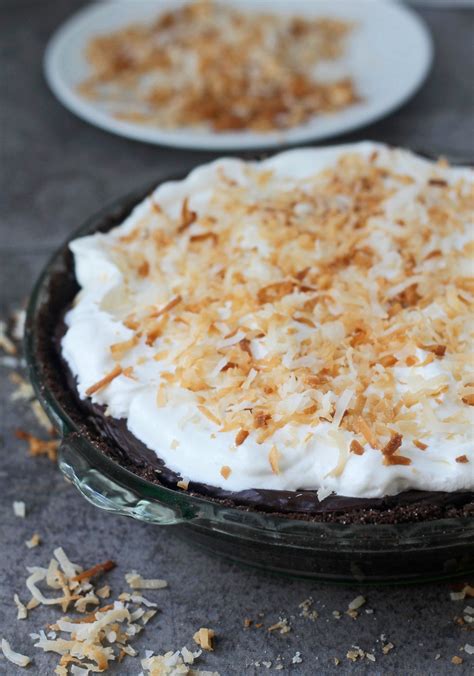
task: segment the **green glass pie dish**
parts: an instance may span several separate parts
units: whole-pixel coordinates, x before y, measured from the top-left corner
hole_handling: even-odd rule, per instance
[[[47,263],[33,290],[28,308],[25,335],[25,351],[30,377],[37,396],[61,438],[59,468],[89,502],[102,509],[160,526],[171,526],[191,543],[238,562],[285,574],[308,577],[335,583],[403,583],[464,576],[474,572],[474,498],[464,509],[440,518],[394,523],[361,523],[319,520],[299,514],[285,513],[242,504],[172,487],[139,476],[103,450],[67,383],[54,338],[57,325],[77,292],[72,260],[67,241]],[[98,231],[106,231],[120,223],[150,190],[150,186],[123,198],[93,217],[71,235],[71,239]]]

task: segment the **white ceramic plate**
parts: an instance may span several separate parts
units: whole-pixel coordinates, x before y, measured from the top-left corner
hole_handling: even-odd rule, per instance
[[[180,147],[220,150],[271,147],[317,140],[344,133],[367,124],[390,113],[413,95],[425,78],[431,65],[433,50],[430,34],[416,14],[405,6],[388,0],[223,0],[239,8],[313,16],[325,16],[341,18],[357,23],[349,42],[344,61],[347,65],[346,71],[354,78],[358,92],[362,95],[363,101],[339,112],[316,116],[305,124],[282,132],[259,133],[243,131],[221,133],[183,128],[171,130],[119,120],[98,103],[85,100],[76,91],[77,85],[88,75],[89,69],[84,54],[87,43],[93,36],[115,30],[132,22],[140,22],[155,17],[162,11],[184,4],[186,0],[105,0],[88,6],[65,22],[52,37],[45,54],[45,74],[52,91],[63,104],[78,116],[99,127],[120,135],[152,143]]]

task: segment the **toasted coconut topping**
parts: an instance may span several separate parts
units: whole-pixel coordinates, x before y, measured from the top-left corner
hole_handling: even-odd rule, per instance
[[[135,336],[130,339],[122,342],[113,344],[110,346],[110,350],[114,359],[121,360],[127,352],[135,346],[138,340],[136,336]]]
[[[25,518],[26,514],[26,507],[24,502],[22,501],[14,501],[13,504],[13,509],[15,516],[22,518]]]
[[[359,595],[350,602],[348,606],[348,610],[357,610],[363,606],[366,602],[366,598],[361,595]]]
[[[214,643],[215,633],[212,629],[206,628],[200,628],[193,636],[194,641],[203,649],[207,651],[214,651]]]
[[[197,217],[197,213],[195,211],[191,211],[188,206],[188,198],[185,198],[183,201],[181,213],[181,221],[178,227],[178,232],[181,233],[189,227],[195,221]]]
[[[120,365],[116,365],[112,370],[96,383],[87,388],[86,393],[87,396],[91,396],[105,387],[109,384],[116,378],[121,375],[123,370]]]
[[[413,444],[419,449],[423,451],[427,449],[428,447],[428,445],[423,442],[422,442],[419,440],[415,439],[414,441],[413,439]]]
[[[182,301],[182,296],[178,295],[173,298],[161,308],[152,313],[150,316],[156,318],[161,316],[168,312],[176,306]]]
[[[220,470],[220,474],[222,475],[224,479],[228,479],[232,471],[230,467],[228,466],[222,466]]]
[[[357,439],[353,439],[351,442],[350,447],[350,452],[355,454],[358,455],[363,455],[364,451],[364,448]]]
[[[121,593],[117,600],[88,612],[87,605],[99,605],[99,598],[110,596],[110,587],[106,585],[95,592],[92,580],[97,574],[111,570],[115,564],[109,561],[84,570],[70,560],[62,548],[58,546],[47,568],[36,566],[28,569],[30,574],[27,580],[27,586],[36,601],[25,606],[15,593],[14,600],[18,610],[18,619],[26,618],[28,609],[32,609],[38,605],[60,605],[64,613],[72,606],[72,615],[61,617],[47,627],[47,635],[43,630],[30,636],[36,641],[35,647],[58,654],[61,658],[54,671],[59,676],[106,671],[113,660],[122,661],[125,656],[136,656],[137,652],[129,643],[158,611],[145,608],[157,605],[137,594]],[[6,642],[1,646],[5,656],[19,666],[26,666],[30,660],[13,652]],[[132,573],[133,578],[139,580],[142,586],[152,589],[162,588],[166,583],[160,580],[144,580],[136,573]],[[38,584],[44,585],[55,593],[60,589],[63,596],[47,596],[38,588]],[[187,652],[193,658],[198,655]]]
[[[27,609],[25,605],[21,602],[18,595],[14,593],[14,601],[17,608],[17,619],[26,619],[28,615]]]
[[[2,638],[1,643],[1,647],[3,654],[7,660],[20,667],[27,667],[31,663],[31,659],[29,657],[16,652],[11,648],[9,643],[6,639]]]
[[[238,446],[242,444],[246,439],[249,435],[249,431],[242,429],[237,434],[235,438],[235,445]]]
[[[335,151],[330,160],[319,163],[317,150],[292,151],[260,164],[227,159],[197,170],[184,182],[161,186],[132,219],[94,241],[94,249],[121,280],[91,309],[91,332],[98,318],[107,326],[96,347],[106,352],[100,368],[110,368],[110,345],[133,342],[113,371],[93,385],[96,374],[84,360],[79,375],[81,391],[93,392],[115,417],[133,417],[133,432],[184,477],[233,490],[255,487],[321,490],[321,495],[354,488],[367,497],[403,484],[422,489],[428,481],[462,490],[473,485],[465,468],[454,458],[473,453],[468,443],[474,400],[472,313],[474,306],[472,215],[474,208],[473,182],[468,172],[426,163],[406,153],[381,147],[375,155],[366,149]],[[67,318],[76,329],[74,312],[83,320],[81,301],[89,289],[85,287]],[[138,420],[143,390],[153,392],[147,413]],[[120,377],[113,387],[105,386],[131,366],[136,382]],[[145,254],[149,267],[146,279],[136,272]],[[86,258],[88,243],[78,239],[72,246]],[[429,178],[447,180],[443,190],[429,184]],[[220,468],[233,467],[226,479]],[[90,281],[95,299],[99,289]],[[158,212],[150,202],[162,204]],[[195,455],[188,451],[196,443]]]
[[[276,446],[272,446],[268,457],[272,470],[273,474],[279,474],[280,472],[279,463],[279,459],[280,455],[278,450]]]
[[[97,99],[112,108],[118,118],[140,123],[169,127],[184,126],[206,127],[218,131],[250,129],[259,132],[289,128],[304,122],[313,115],[345,108],[357,100],[354,84],[348,76],[317,80],[313,74],[318,62],[338,59],[343,52],[346,38],[351,29],[349,24],[333,18],[308,18],[242,11],[222,3],[194,2],[164,13],[146,24],[131,24],[115,32],[92,38],[86,50],[92,73],[78,88],[84,97]],[[185,211],[181,228],[186,228],[190,223]]]
[[[12,401],[23,400],[30,400],[34,398],[34,391],[32,385],[27,381],[17,372],[13,372],[9,374],[9,380],[16,386],[16,390],[12,393],[11,398]]]
[[[29,454],[34,457],[44,455],[53,462],[56,462],[57,458],[57,454],[60,442],[58,439],[46,440],[41,439],[30,433],[23,430],[17,429],[15,433],[17,438],[27,441],[29,446]]]
[[[87,570],[77,574],[72,577],[72,581],[81,581],[86,579],[89,580],[89,579],[105,572],[107,572],[115,568],[116,564],[114,561],[108,560],[103,563],[97,564],[91,568]]]
[[[9,355],[16,355],[17,349],[13,341],[8,337],[7,332],[7,328],[6,323],[2,320],[0,320],[0,348]]]
[[[355,421],[354,427],[356,431],[360,432],[373,449],[377,448],[377,441],[376,437],[374,433],[370,428],[366,421],[360,417]]]
[[[148,652],[145,658],[141,660],[141,664],[146,673],[146,676],[219,676],[218,672],[212,672],[191,668],[197,658],[201,655],[201,651],[192,652],[185,647],[175,652],[170,651],[162,655],[155,655],[151,652]]]
[[[401,447],[403,439],[402,434],[394,433],[387,444],[381,449],[384,456],[388,457],[393,456],[400,447]]]
[[[278,621],[267,628],[267,632],[277,632],[284,635],[291,631],[291,627],[287,618],[281,617]]]
[[[101,598],[108,598],[110,595],[111,591],[110,586],[106,584],[100,588],[96,591],[97,596]]]
[[[145,579],[140,576],[136,571],[126,574],[125,577],[127,584],[133,589],[161,589],[165,588],[169,585],[165,580],[161,579]]]
[[[439,357],[443,357],[445,355],[447,347],[446,345],[425,345],[420,347],[422,348],[421,349],[432,353]]]

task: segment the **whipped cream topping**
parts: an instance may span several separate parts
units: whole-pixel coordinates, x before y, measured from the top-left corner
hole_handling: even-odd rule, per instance
[[[286,490],[315,489],[321,499],[330,494],[358,497],[380,497],[411,489],[445,491],[474,490],[472,325],[473,277],[472,171],[429,162],[406,152],[370,142],[329,148],[292,150],[255,164],[226,158],[195,169],[184,181],[163,183],[118,227],[71,242],[80,292],[66,318],[67,330],[62,342],[62,353],[77,381],[78,394],[106,407],[108,415],[125,419],[129,430],[181,477],[233,491],[255,488]]]

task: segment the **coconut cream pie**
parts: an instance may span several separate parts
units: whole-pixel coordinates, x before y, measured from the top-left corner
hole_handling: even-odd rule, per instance
[[[113,229],[71,242],[79,291],[64,317],[59,349],[87,420],[118,460],[146,478],[176,487],[264,509],[314,513],[347,510],[407,512],[423,503],[426,514],[438,515],[447,506],[472,504],[474,492],[474,445],[472,419],[474,401],[473,326],[473,171],[427,161],[405,151],[368,143],[321,149],[292,150],[258,163],[225,158],[196,169],[184,180],[162,184]]]

